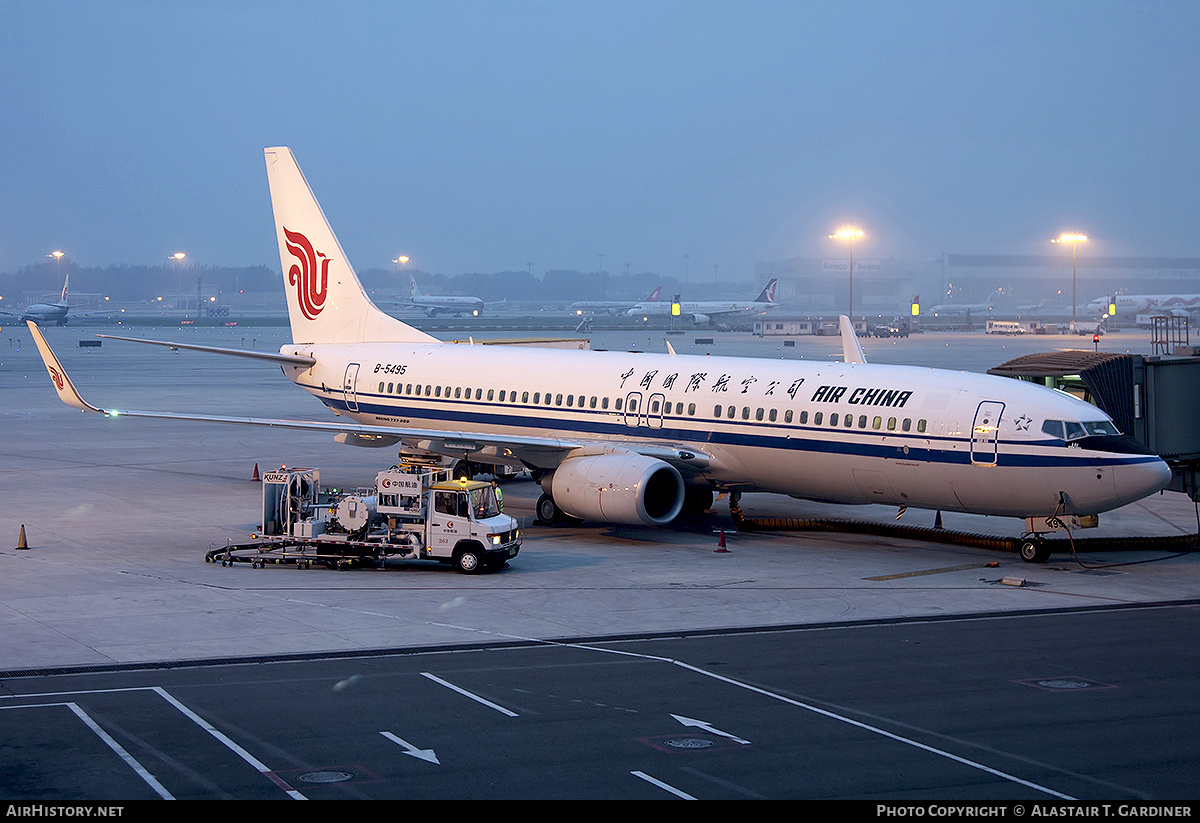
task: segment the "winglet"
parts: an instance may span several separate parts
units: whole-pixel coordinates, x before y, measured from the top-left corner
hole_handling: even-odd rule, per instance
[[[84,401],[53,352],[39,327],[32,321],[26,321],[32,333],[36,344],[55,388],[61,400],[68,405],[86,412],[96,412],[103,413],[102,410]]]
[[[846,315],[840,315],[839,320],[840,335],[842,340],[844,363],[866,363],[865,355],[855,333],[852,322]]]

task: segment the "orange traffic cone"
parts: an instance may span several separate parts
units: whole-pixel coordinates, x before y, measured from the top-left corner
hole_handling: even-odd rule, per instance
[[[16,547],[17,550],[28,550],[28,547],[24,525],[22,524],[20,528],[18,543]]]
[[[259,468],[256,462],[253,471],[252,482],[261,482],[260,479]]]
[[[719,533],[718,548],[714,551],[717,553],[728,553],[726,546],[725,530],[722,528]]]

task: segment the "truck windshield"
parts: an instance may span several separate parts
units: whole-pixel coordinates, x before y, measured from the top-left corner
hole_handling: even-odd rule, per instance
[[[500,511],[493,488],[488,487],[470,491],[471,510],[475,519],[486,519],[499,515]]]

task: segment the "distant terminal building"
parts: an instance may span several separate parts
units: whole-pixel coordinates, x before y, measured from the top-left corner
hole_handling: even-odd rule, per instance
[[[919,295],[922,312],[941,304],[992,304],[997,312],[1015,314],[1037,310],[1069,314],[1071,310],[1072,264],[1069,253],[1035,255],[979,254],[945,254],[933,261],[913,262],[896,259],[855,259],[853,285],[856,316],[907,316],[912,298]],[[1200,293],[1200,258],[1089,256],[1080,252],[1076,266],[1076,301],[1082,307],[1098,297],[1124,293]],[[778,277],[777,301],[808,314],[820,316],[847,312],[849,296],[848,258],[797,258],[756,263],[756,275],[760,281]]]

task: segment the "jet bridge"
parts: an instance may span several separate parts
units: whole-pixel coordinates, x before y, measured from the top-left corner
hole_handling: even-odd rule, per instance
[[[1200,428],[1195,425],[1196,412],[1200,407],[1200,357],[1126,354],[1080,351],[1060,351],[1022,356],[990,369],[988,373],[1031,381],[1071,393],[1097,406],[1110,416],[1120,430],[1166,461],[1172,470],[1172,480],[1167,489],[1186,493],[1193,501],[1200,502]]]

